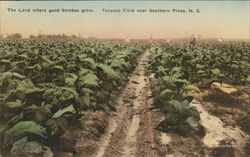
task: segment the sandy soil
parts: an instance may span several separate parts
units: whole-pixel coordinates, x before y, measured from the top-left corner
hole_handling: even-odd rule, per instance
[[[207,133],[204,139],[207,139],[208,145],[214,146],[219,144],[223,146],[215,148],[213,150],[219,154],[218,152],[225,152],[230,150],[232,156],[238,156],[236,157],[246,156],[246,157],[250,156],[250,145],[249,141],[250,127],[249,119],[250,121],[250,86],[249,85],[245,86],[234,86],[238,91],[230,94],[224,93],[218,90],[209,88],[210,89],[202,89],[200,93],[195,93],[194,96],[197,99],[202,103],[202,107],[206,110],[206,113],[201,113],[205,120],[206,118],[205,125],[203,122],[203,126],[208,125],[211,133]],[[218,139],[213,144],[208,142],[210,138]]]

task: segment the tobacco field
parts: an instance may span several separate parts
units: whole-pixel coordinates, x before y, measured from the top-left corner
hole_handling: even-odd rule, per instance
[[[56,39],[45,39],[0,40],[0,152],[2,157],[141,157],[204,157],[246,157],[250,155],[250,46],[249,42],[238,42],[234,41],[222,43],[204,41],[197,44],[194,48],[190,48],[188,44],[181,42],[166,44],[160,41],[134,40],[128,43],[121,40],[80,39],[76,38]]]

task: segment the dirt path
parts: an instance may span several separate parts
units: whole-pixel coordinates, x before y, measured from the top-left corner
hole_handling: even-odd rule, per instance
[[[117,115],[111,118],[107,132],[102,139],[99,150],[94,156],[97,157],[136,157],[143,153],[143,156],[151,156],[156,156],[153,151],[147,148],[154,148],[154,128],[152,120],[152,116],[153,116],[151,112],[147,112],[150,106],[153,102],[149,83],[149,78],[145,75],[145,71],[146,59],[150,55],[150,51],[148,50],[142,54],[138,61],[138,65],[131,76],[129,82],[120,95],[116,102],[118,107],[117,111]],[[140,147],[144,147],[141,150]]]

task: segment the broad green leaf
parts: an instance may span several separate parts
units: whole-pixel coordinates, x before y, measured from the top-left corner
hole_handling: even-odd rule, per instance
[[[58,71],[56,72],[61,71],[63,72],[64,70],[65,69],[61,66],[55,65],[57,66],[55,66],[51,68],[53,71]]]
[[[6,104],[4,105],[11,109],[17,109],[21,107],[22,106],[22,102],[20,100],[16,100],[16,101],[4,103]]]
[[[81,91],[85,96],[85,94],[89,94],[93,93],[93,90],[92,90],[88,88],[82,88]]]
[[[79,76],[83,76],[87,74],[88,73],[93,73],[93,71],[88,69],[84,68],[81,67],[78,74]]]
[[[178,82],[188,84],[189,82],[185,79],[175,79],[173,78],[173,79],[174,82]]]
[[[212,73],[216,75],[219,75],[220,74],[220,70],[217,68],[213,68],[215,69],[211,69]]]
[[[169,89],[167,89],[163,90],[160,94],[160,95],[164,95],[168,93],[173,93],[175,92]]]
[[[38,135],[39,136],[45,138],[47,137],[46,133],[46,129],[43,127],[39,125],[32,121],[23,121],[14,125],[11,129],[7,130],[4,134],[4,141],[3,143],[7,145],[12,143],[18,139],[24,136],[26,136],[30,134]]]
[[[188,85],[184,87],[184,89],[189,90],[200,91],[199,88],[196,87],[192,85]]]
[[[0,73],[3,73],[11,69],[11,62],[7,60],[0,60]]]
[[[66,79],[65,77],[65,82],[68,86],[73,87],[75,84],[78,78],[79,77],[75,74],[71,73],[65,73]]]
[[[74,109],[73,105],[71,105],[63,109],[59,109],[52,117],[53,118],[58,118],[62,116],[63,114],[71,112],[69,113],[75,113],[75,109]]]
[[[203,69],[204,67],[204,65],[198,64],[196,64],[196,68],[199,69]]]
[[[98,67],[102,69],[105,74],[111,78],[119,78],[119,76],[110,66],[103,64],[99,64]]]
[[[89,58],[86,58],[82,59],[82,62],[86,62],[86,63],[90,64],[91,68],[95,69],[96,68],[96,64],[94,59],[87,57]]]
[[[83,81],[83,85],[91,87],[91,86],[96,87],[100,86],[98,84],[98,80],[99,80],[97,76],[95,74],[91,73],[90,73],[88,74],[85,76],[84,75]]]
[[[157,72],[165,72],[167,69],[162,66],[158,66],[157,68]]]
[[[84,105],[89,106],[90,106],[90,102],[91,104],[90,100],[90,96],[91,95],[87,94],[83,96],[83,99]]]
[[[111,65],[109,66],[113,67],[117,67],[121,69],[124,67],[126,68],[130,67],[130,64],[126,62],[123,58],[119,59],[115,59],[110,61],[111,63]]]

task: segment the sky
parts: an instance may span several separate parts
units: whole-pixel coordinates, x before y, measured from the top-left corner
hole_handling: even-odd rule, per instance
[[[180,38],[192,36],[190,34],[200,35],[204,38],[218,38],[249,39],[249,24],[250,18],[249,7],[250,1],[34,1],[0,1],[0,33],[4,35],[12,33],[20,33],[25,37],[32,34],[36,36],[39,32],[45,34],[55,34],[80,35],[86,37],[113,38],[148,38],[152,35],[155,38]],[[109,9],[143,9],[173,9],[186,10],[193,9],[195,12],[198,8],[201,13],[172,13],[129,13],[125,12],[117,13],[106,13],[102,12],[102,8]],[[37,9],[63,9],[61,8],[69,9],[91,9],[95,12],[83,13],[29,13],[19,12],[18,9]],[[9,12],[8,8],[16,9],[16,12]]]

